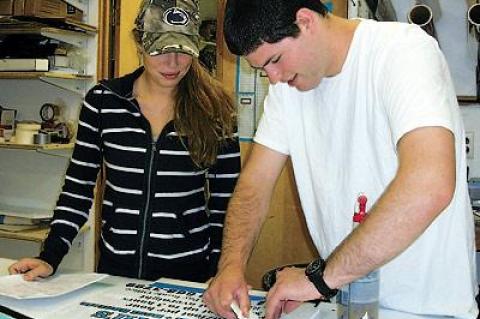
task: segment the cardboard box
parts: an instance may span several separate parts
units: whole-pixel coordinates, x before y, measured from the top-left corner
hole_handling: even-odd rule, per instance
[[[67,7],[66,2],[59,0],[25,0],[23,15],[26,16],[31,16],[45,18],[62,18],[66,17]]]
[[[16,0],[14,1],[13,14],[14,16],[23,15],[25,3],[25,0]]]
[[[82,22],[84,14],[83,11],[76,7],[72,5],[67,3],[67,18],[70,18],[77,21]]]
[[[63,0],[0,0],[0,14],[2,14],[2,8],[4,12],[10,12],[10,15],[19,16],[26,16],[44,18],[69,18],[81,22],[83,19],[83,11]]]
[[[10,16],[13,15],[14,8],[14,4],[15,0],[0,0],[0,15]]]

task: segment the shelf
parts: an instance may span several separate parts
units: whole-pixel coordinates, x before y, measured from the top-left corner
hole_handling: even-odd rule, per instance
[[[43,227],[32,229],[20,231],[16,231],[14,232],[12,231],[0,230],[0,238],[31,241],[36,242],[43,243],[47,236],[49,231],[49,227],[47,226],[43,226]]]
[[[92,34],[96,34],[98,30],[95,26],[76,21],[70,18],[50,18],[26,17],[15,17],[8,16],[4,17],[0,17],[1,34],[5,34],[11,29],[23,30],[27,31],[33,31],[41,29],[57,29],[60,31]]]
[[[45,27],[41,26],[27,27],[18,26],[5,28],[5,25],[1,25],[0,33],[1,35],[20,34],[33,34],[40,35],[73,45],[79,47],[85,47],[87,39],[96,33],[93,32],[83,32],[60,29],[61,28]]]
[[[93,75],[85,75],[75,74],[60,72],[40,72],[8,71],[0,71],[0,79],[38,79],[44,82],[60,88],[65,89],[83,96],[87,86],[87,82],[93,80]]]
[[[17,144],[9,142],[4,142],[0,143],[0,149],[4,148],[11,149],[32,150],[69,150],[73,149],[74,145],[74,143],[62,144],[44,144],[40,145],[36,144]]]
[[[53,210],[54,208],[52,203],[52,207],[41,207],[43,208],[28,206],[30,207],[1,203],[0,204],[0,215],[3,215],[19,217],[25,217],[35,219],[48,219],[52,218],[53,214]]]
[[[24,71],[0,71],[0,79],[51,79],[72,80],[85,81],[93,79],[93,75],[84,75],[76,74],[61,72],[46,72]]]
[[[27,230],[17,231],[12,231],[0,230],[0,238],[7,239],[21,240],[30,241],[41,243],[43,243],[46,238],[48,234],[50,229],[48,225],[44,225],[37,228]],[[90,227],[87,222],[80,230],[79,233],[84,233],[90,229]]]
[[[461,104],[471,104],[480,103],[479,99],[475,96],[457,96],[457,101]]]

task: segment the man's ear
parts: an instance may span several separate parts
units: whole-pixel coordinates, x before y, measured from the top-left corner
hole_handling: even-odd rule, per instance
[[[305,8],[302,8],[297,11],[296,16],[296,23],[300,30],[310,30],[312,27],[315,21],[319,18],[317,13],[309,9]]]

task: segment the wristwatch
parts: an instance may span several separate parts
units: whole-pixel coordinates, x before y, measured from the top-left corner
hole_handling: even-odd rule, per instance
[[[321,257],[309,263],[305,270],[305,274],[307,277],[314,285],[323,297],[326,300],[330,299],[336,295],[339,289],[331,289],[325,282],[323,278],[323,274],[326,264],[326,263]]]

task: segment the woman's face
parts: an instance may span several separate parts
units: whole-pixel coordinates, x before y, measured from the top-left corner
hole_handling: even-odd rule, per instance
[[[175,88],[191,67],[193,56],[182,53],[176,53],[172,52],[153,56],[144,53],[144,64],[146,73],[157,83],[161,86],[167,88]]]

